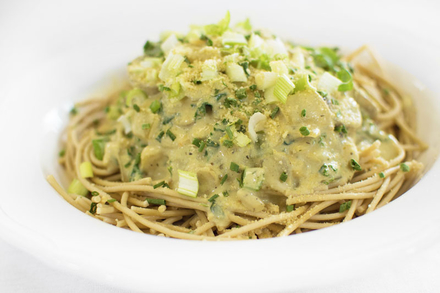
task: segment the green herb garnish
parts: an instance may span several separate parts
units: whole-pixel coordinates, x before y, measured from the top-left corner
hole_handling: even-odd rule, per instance
[[[295,206],[293,205],[286,205],[286,212],[292,212],[293,211]]]
[[[166,205],[166,201],[163,199],[159,199],[147,198],[145,199],[149,204],[160,205]]]
[[[160,101],[156,100],[151,103],[150,108],[153,113],[157,113],[161,109],[162,105]]]
[[[340,213],[344,213],[343,212],[350,209],[352,202],[353,201],[348,201],[346,202],[341,204],[339,210]]]
[[[360,165],[356,160],[352,159],[351,158],[350,163],[351,167],[355,170],[358,171],[362,171],[362,169]]]
[[[410,171],[410,167],[406,164],[405,163],[401,163],[400,165],[400,169],[404,172],[408,172]]]
[[[272,111],[270,115],[270,116],[273,120],[278,113],[280,109],[277,105]]]
[[[310,133],[310,132],[307,127],[304,126],[299,129],[300,133],[304,136],[308,136]]]
[[[286,182],[287,178],[288,178],[288,176],[286,172],[282,172],[282,174],[281,174],[279,179],[281,180],[279,181]]]
[[[236,162],[231,162],[230,166],[230,170],[238,173],[240,169],[238,164],[234,163]]]
[[[223,185],[227,179],[228,178],[228,174],[225,174],[221,180],[220,184]]]

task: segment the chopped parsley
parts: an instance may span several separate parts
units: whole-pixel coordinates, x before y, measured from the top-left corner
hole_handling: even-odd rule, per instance
[[[301,117],[305,117],[306,115],[306,109],[303,109],[301,112]]]
[[[230,170],[235,172],[239,173],[240,167],[239,169],[239,165],[234,162],[231,162],[230,166]]]
[[[283,172],[280,176],[280,181],[285,182],[286,182],[286,181],[288,177],[287,173],[285,172]]]
[[[334,130],[337,132],[346,134],[348,133],[346,128],[344,124],[340,124],[342,125],[335,126]]]
[[[236,97],[241,100],[242,99],[246,98],[247,96],[246,88],[242,88],[235,91],[235,93]]]
[[[295,206],[293,205],[286,205],[286,212],[292,212],[294,210]]]
[[[380,172],[379,175],[380,178],[385,178],[385,176],[384,172]]]
[[[136,112],[140,112],[140,107],[136,104],[134,104],[133,107]]]
[[[343,213],[345,211],[349,210],[351,206],[352,202],[353,201],[348,201],[346,202],[341,204],[339,209],[339,213]]]
[[[350,165],[353,169],[354,170],[358,171],[362,171],[362,169],[360,165],[356,160],[352,159],[350,161]]]

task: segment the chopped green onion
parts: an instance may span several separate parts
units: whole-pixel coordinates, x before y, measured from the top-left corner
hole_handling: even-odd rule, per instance
[[[300,133],[304,136],[308,136],[310,133],[310,132],[307,127],[304,126],[299,129]]]
[[[338,100],[334,99],[331,99],[332,104],[335,105],[339,105],[339,104]]]
[[[166,132],[166,134],[173,142],[176,138],[176,135],[170,131],[170,130],[169,128]]]
[[[352,76],[351,76],[350,72],[343,68],[339,72],[338,70],[337,75],[338,79],[342,81],[343,83],[338,86],[338,91],[339,91],[343,92],[352,90],[353,88]]]
[[[189,172],[181,170],[178,170],[179,178],[179,183],[177,191],[182,194],[192,197],[197,197],[198,189],[199,189],[199,185],[196,173]]]
[[[343,125],[340,125],[336,126],[334,130],[340,133],[348,134],[346,133],[348,133],[346,128],[345,125],[341,124]]]
[[[198,151],[200,152],[204,152],[203,151],[206,145],[206,142],[205,141],[201,141],[199,145]]]
[[[116,202],[116,199],[110,198],[112,199],[108,199],[107,202],[110,203]]]
[[[150,129],[151,126],[150,123],[145,123],[147,124],[142,124],[142,128],[143,130]]]
[[[265,90],[269,88],[270,88],[276,84],[278,77],[278,76],[276,73],[272,72],[261,72],[257,74],[256,73],[255,80],[256,84],[259,90]]]
[[[165,132],[163,131],[162,130],[156,138],[157,141],[160,142],[161,142],[162,137],[165,135]]]
[[[103,139],[94,139],[96,140],[92,140],[92,144],[94,152],[95,157],[99,160],[103,160],[104,155],[105,151],[105,144],[106,144]]]
[[[286,212],[292,212],[294,209],[294,205],[286,205]]]
[[[240,169],[238,164],[234,163],[236,162],[231,162],[230,166],[230,170],[233,171],[237,172],[238,173]]]
[[[350,209],[352,202],[353,201],[348,201],[346,202],[341,204],[339,209],[339,213],[343,213],[345,211]]]
[[[162,205],[166,205],[166,201],[164,199],[160,199],[146,198],[146,200],[149,204]]]
[[[198,138],[194,138],[192,142],[192,144],[198,147],[200,147],[200,143],[201,145],[202,140]]]
[[[225,174],[221,180],[220,184],[223,185],[227,179],[228,178],[228,174]]]
[[[67,192],[71,194],[75,194],[83,196],[86,196],[88,193],[89,192],[77,178],[73,179],[68,188]]]
[[[163,84],[159,84],[161,85],[158,85],[158,88],[160,92],[168,91],[172,91],[171,90],[170,88],[163,85]]]
[[[208,202],[212,202],[211,203],[215,202],[215,200],[220,196],[218,194],[214,194],[213,196],[208,199]]]
[[[328,93],[324,91],[319,91],[318,89],[317,93],[321,95],[322,97],[326,97],[328,94]]]
[[[306,115],[306,109],[303,109],[301,112],[301,117],[305,117]]]
[[[232,139],[234,137],[233,134],[232,130],[231,130],[230,126],[227,126],[226,129],[225,128],[227,134],[230,139]]]
[[[91,162],[85,161],[87,162],[82,162],[80,165],[80,174],[82,178],[90,178],[94,176]]]
[[[156,189],[160,187],[162,187],[167,183],[164,181],[162,181],[158,183],[152,186],[154,187],[152,188]]]
[[[139,88],[135,88],[131,90],[126,94],[126,100],[125,100],[127,108],[128,107],[130,107],[132,103],[133,100],[138,101],[142,101],[146,99],[147,99],[147,95],[140,89]]]
[[[380,178],[385,178],[385,176],[384,172],[380,172],[379,175]]]
[[[278,113],[280,109],[277,105],[272,111],[270,115],[270,116],[273,120]]]
[[[245,82],[247,81],[247,77],[244,71],[243,67],[235,63],[228,63],[226,66],[226,73],[229,78],[232,82]]]
[[[150,108],[153,113],[156,113],[161,109],[162,105],[160,101],[156,100],[155,100],[150,104]]]
[[[64,149],[59,152],[59,157],[64,157],[64,156],[66,152]]]
[[[238,145],[240,147],[244,147],[247,145],[251,142],[251,140],[248,136],[243,133],[235,131],[234,132],[234,140],[233,138],[234,143]]]
[[[98,196],[99,194],[100,193],[96,191],[92,191],[91,194],[93,196]]]
[[[257,89],[257,85],[255,83],[253,86],[252,84],[249,88],[251,91],[255,91]]]
[[[202,68],[202,74],[201,72],[202,79],[203,81],[210,80],[211,80],[217,77],[218,75],[217,64],[215,60],[207,60],[203,63]],[[201,84],[201,80],[200,83],[194,83],[197,84]]]
[[[360,165],[356,160],[352,159],[351,158],[350,163],[351,167],[355,170],[358,171],[362,171],[362,169]]]
[[[140,112],[140,107],[136,104],[134,104],[133,107],[136,112]]]
[[[280,176],[280,181],[285,182],[286,182],[286,181],[288,177],[287,173],[285,172],[283,172]]]
[[[222,40],[222,44],[225,45],[231,46],[238,45],[247,45],[247,41],[244,35],[237,33],[228,31],[228,32],[223,33]]]
[[[115,106],[109,106],[108,108],[107,115],[106,113],[107,118],[113,120],[117,120],[121,115],[121,109],[119,107]]]
[[[243,173],[243,180],[242,178],[243,187],[249,189],[257,191],[260,190],[264,180],[264,169],[262,168],[246,168],[244,172]]]
[[[283,74],[277,79],[274,90],[274,96],[282,103],[286,103],[287,99],[287,96],[291,93],[295,86],[293,83],[286,74]]]
[[[224,140],[223,143],[223,145],[229,148],[231,148],[233,145],[233,141],[229,140]]]
[[[248,77],[250,76],[249,69],[249,62],[246,61],[246,62],[239,63],[239,65],[243,67],[245,73]]]
[[[406,164],[405,163],[401,163],[400,165],[400,169],[404,172],[408,172],[410,171],[410,167]]]
[[[218,35],[220,36],[228,29],[230,21],[230,14],[228,10],[224,18],[217,23],[219,24],[212,24],[203,26],[206,33],[206,34],[210,35],[214,35],[214,36]]]
[[[97,209],[97,203],[93,202],[92,201],[89,212],[92,214],[95,214]]]
[[[70,110],[70,114],[72,115],[76,115],[78,113],[78,109],[75,107],[74,107]]]
[[[184,58],[184,57],[178,54],[173,54],[173,52],[170,52],[168,56],[162,65],[162,66],[161,70],[159,74],[159,78],[164,81],[170,78],[173,78],[177,76],[180,72],[180,68],[185,59]]]
[[[160,43],[156,43],[149,41],[147,41],[144,46],[143,48],[144,50],[144,54],[151,57],[159,57],[163,56],[163,52],[161,49]]]

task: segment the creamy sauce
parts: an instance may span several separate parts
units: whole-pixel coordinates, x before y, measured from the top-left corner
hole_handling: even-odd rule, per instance
[[[165,181],[171,189],[177,189],[179,184],[178,169],[196,173],[199,185],[198,197],[209,198],[215,194],[221,195],[211,205],[209,216],[221,229],[229,224],[227,217],[230,209],[262,212],[277,213],[285,209],[286,195],[308,193],[318,189],[326,189],[330,183],[345,184],[352,178],[355,171],[350,162],[359,160],[359,149],[366,147],[378,139],[382,142],[380,149],[384,158],[389,160],[397,155],[395,141],[376,127],[373,120],[366,118],[375,115],[377,108],[362,90],[355,88],[349,91],[330,90],[322,92],[323,75],[326,71],[322,66],[318,66],[311,51],[298,46],[282,44],[286,54],[267,54],[269,61],[278,61],[282,63],[270,63],[273,68],[255,65],[254,59],[261,60],[263,55],[255,56],[257,49],[251,42],[260,39],[267,44],[275,40],[271,35],[259,37],[252,34],[248,45],[236,46],[224,46],[222,36],[211,36],[211,47],[203,37],[189,37],[175,46],[164,56],[157,57],[147,53],[129,64],[128,69],[131,84],[135,90],[121,93],[121,97],[110,106],[109,117],[99,128],[100,133],[116,130],[115,134],[95,136],[106,140],[104,163],[110,166],[119,166],[123,181],[130,181],[150,176],[155,182]],[[286,102],[268,100],[270,88],[257,87],[256,77],[263,73],[274,72],[277,66],[281,66],[274,76],[278,78],[284,74],[296,87],[287,96]],[[264,115],[256,130],[256,140],[250,139],[249,119],[256,113]],[[243,186],[243,171],[257,168],[252,176],[256,176],[250,187]],[[165,69],[172,56],[179,56],[185,59],[175,71]],[[233,81],[231,64],[243,69],[244,81]],[[161,105],[157,113],[153,108],[159,101]],[[231,170],[231,164],[238,164],[238,170]]]

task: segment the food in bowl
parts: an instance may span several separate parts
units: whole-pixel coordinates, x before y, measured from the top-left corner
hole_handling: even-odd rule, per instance
[[[414,158],[427,147],[415,134],[414,111],[411,100],[387,79],[381,64],[368,47],[364,46],[349,55],[341,56],[338,48],[322,47],[312,48],[285,42],[265,30],[254,30],[248,20],[231,27],[229,12],[218,24],[191,27],[189,34],[165,33],[159,42],[146,41],[143,54],[128,64],[129,85],[103,99],[92,99],[77,103],[71,112],[71,119],[66,132],[66,142],[59,159],[72,181],[66,191],[50,175],[48,182],[72,205],[91,216],[111,224],[138,232],[176,238],[202,240],[255,239],[290,235],[327,227],[361,216],[385,205],[409,187],[424,166]]]

